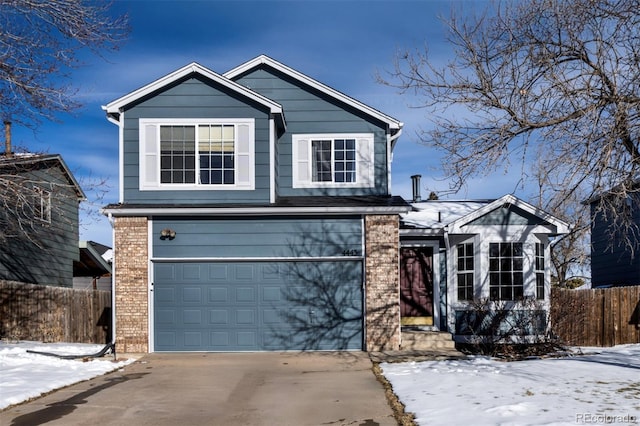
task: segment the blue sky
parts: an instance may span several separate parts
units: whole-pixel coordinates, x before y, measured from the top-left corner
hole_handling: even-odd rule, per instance
[[[223,73],[252,58],[264,54],[404,122],[405,129],[394,152],[393,167],[393,193],[409,199],[411,195],[411,174],[422,174],[422,192],[447,189],[449,183],[440,180],[438,153],[417,143],[416,130],[429,126],[424,110],[413,108],[416,100],[398,94],[395,89],[376,83],[374,74],[392,69],[395,52],[402,49],[421,49],[428,43],[432,58],[445,61],[451,53],[444,42],[445,34],[439,16],[448,16],[452,6],[466,11],[478,2],[427,0],[366,1],[362,0],[286,1],[237,1],[115,0],[113,13],[128,13],[132,29],[128,41],[116,53],[106,53],[105,58],[87,57],[85,66],[73,71],[71,84],[78,89],[78,98],[85,106],[74,114],[60,117],[61,122],[44,124],[35,134],[30,130],[13,127],[13,145],[37,152],[59,153],[79,180],[106,179],[109,190],[104,200],[97,202],[96,208],[118,200],[118,128],[107,121],[101,106],[194,61],[218,73]],[[496,198],[513,191],[515,183],[501,175],[469,183],[464,193],[455,194],[454,198]],[[111,245],[111,227],[103,216],[82,216],[81,238]]]

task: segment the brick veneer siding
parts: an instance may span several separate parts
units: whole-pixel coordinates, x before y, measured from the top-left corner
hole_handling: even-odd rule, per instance
[[[366,315],[365,319],[366,333],[366,351],[398,350],[400,346],[399,274],[399,215],[370,215],[365,217],[365,238],[366,254],[365,258],[366,278]]]
[[[146,217],[117,217],[115,221],[115,248],[114,253],[115,275],[114,279],[115,299],[115,331],[116,351],[130,353],[145,353],[149,351],[148,302],[148,228]]]

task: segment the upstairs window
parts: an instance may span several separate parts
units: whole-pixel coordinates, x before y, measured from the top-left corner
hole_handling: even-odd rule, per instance
[[[51,192],[38,187],[34,187],[33,208],[34,215],[35,219],[42,221],[46,223],[51,223],[51,212],[52,208],[51,205],[52,201],[51,196]]]
[[[334,187],[370,187],[374,185],[373,158],[373,134],[316,134],[312,135],[293,135],[293,188]]]
[[[140,139],[141,143],[140,158],[140,190],[185,189],[254,189],[254,119],[204,120],[175,120],[149,119],[140,121]]]
[[[490,289],[490,300],[518,300],[522,299],[524,294],[523,289],[523,243],[489,243],[489,267]]]

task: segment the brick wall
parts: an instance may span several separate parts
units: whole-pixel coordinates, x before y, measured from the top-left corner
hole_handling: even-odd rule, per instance
[[[114,286],[115,292],[116,336],[116,351],[130,353],[147,353],[149,348],[148,305],[148,230],[146,217],[117,217],[115,221],[115,246],[114,255],[115,271]]]
[[[395,215],[370,215],[365,217],[365,233],[366,257],[365,261],[366,273],[366,315],[365,319],[366,333],[366,351],[398,350],[400,345],[399,275],[399,217]]]

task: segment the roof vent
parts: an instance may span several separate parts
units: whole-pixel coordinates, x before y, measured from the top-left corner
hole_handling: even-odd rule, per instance
[[[420,187],[420,183],[421,175],[417,174],[419,175],[415,175],[411,176],[412,181],[413,193],[413,202],[420,202],[421,200]]]

